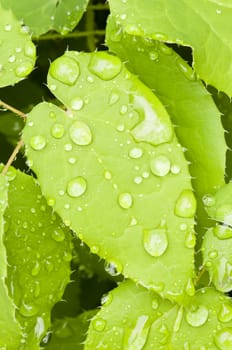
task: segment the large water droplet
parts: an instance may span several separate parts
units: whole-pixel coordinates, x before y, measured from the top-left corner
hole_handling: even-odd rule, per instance
[[[131,207],[132,207],[133,203],[133,198],[131,194],[129,193],[121,193],[118,198],[118,200],[119,204],[122,208],[127,209]]]
[[[67,193],[72,197],[78,197],[82,195],[86,191],[87,185],[86,181],[83,177],[79,176],[69,181],[67,187]]]
[[[154,145],[158,145],[165,142],[169,142],[171,140],[173,132],[171,123],[165,111],[162,114],[157,112],[155,106],[144,98],[144,96],[134,95],[134,108],[140,113],[142,120],[138,125],[133,128],[131,132],[134,138],[138,142],[146,142],[150,143]]]
[[[214,339],[215,343],[218,348],[218,349],[223,350],[231,350],[232,348],[232,328],[226,328],[220,331],[216,334]]]
[[[92,133],[88,125],[85,123],[81,121],[75,121],[71,126],[69,130],[69,132],[71,139],[75,144],[80,145],[89,145],[92,141]]]
[[[227,303],[223,303],[221,306],[221,308],[218,315],[218,319],[219,321],[224,323],[229,322],[232,320],[232,304],[228,302]]]
[[[142,350],[147,341],[148,336],[150,328],[149,317],[146,315],[142,315],[137,318],[135,326],[132,329],[128,328],[125,331],[125,333],[123,343],[123,349],[126,350]]]
[[[227,239],[232,238],[232,229],[226,226],[218,224],[219,225],[217,225],[213,228],[213,232],[215,236],[219,239],[224,240],[222,239]]]
[[[144,247],[148,254],[154,257],[158,257],[164,254],[167,249],[168,245],[167,231],[165,227],[160,227],[155,229],[149,230],[144,230],[143,237],[143,241]]]
[[[180,217],[190,218],[194,216],[196,209],[196,200],[191,190],[185,190],[184,189],[177,200],[175,207],[175,214]]]
[[[37,135],[32,137],[31,136],[30,143],[31,147],[35,150],[41,150],[45,148],[46,144],[46,140],[43,136],[39,135]]]
[[[52,77],[65,84],[71,86],[75,84],[79,75],[79,66],[77,62],[73,59],[69,57],[63,56],[58,58],[54,61],[52,63],[49,71]]]
[[[53,137],[58,139],[63,137],[64,133],[65,129],[64,131],[64,126],[61,124],[57,123],[53,125],[51,129],[51,134]]]
[[[44,321],[42,317],[37,317],[36,322],[35,328],[34,329],[34,333],[36,337],[36,338],[40,340],[42,334],[43,335],[45,331],[45,325]]]
[[[162,155],[161,155],[151,160],[150,165],[151,170],[153,174],[157,176],[161,176],[161,177],[166,175],[169,173],[171,165],[169,160],[166,156]]]
[[[122,68],[122,64],[119,58],[115,56],[111,55],[108,54],[102,51],[101,52],[97,52],[92,54],[88,67],[90,71],[101,79],[106,80],[110,80],[117,76],[120,72]]]
[[[187,311],[186,316],[186,320],[190,326],[195,327],[199,327],[205,324],[208,318],[209,312],[207,307],[203,305],[199,305],[194,307]]]
[[[36,315],[38,311],[38,307],[37,306],[32,304],[28,304],[24,302],[23,301],[19,309],[20,314],[25,317],[31,317]]]
[[[71,104],[70,105],[73,110],[78,111],[82,109],[84,104],[84,101],[79,97],[77,97],[71,100]]]
[[[99,317],[96,318],[92,320],[92,325],[95,331],[100,332],[104,331],[105,328],[107,323],[106,322],[105,320]]]

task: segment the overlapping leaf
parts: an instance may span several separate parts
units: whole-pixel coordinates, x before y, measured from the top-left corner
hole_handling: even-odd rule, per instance
[[[13,167],[8,173],[9,181],[9,192],[8,207],[5,213],[5,217],[7,225],[4,242],[6,247],[8,264],[7,275],[7,283],[11,297],[12,297],[17,307],[17,311],[16,316],[22,327],[25,335],[24,343],[18,349],[29,350],[38,349],[41,338],[45,333],[50,324],[50,312],[52,307],[62,296],[65,287],[69,280],[71,252],[70,234],[68,229],[64,228],[62,222],[56,215],[52,214],[52,210],[48,206],[41,194],[40,188],[32,177],[15,170]]]
[[[204,238],[204,241],[202,249],[204,258],[204,263],[208,270],[211,279],[218,290],[225,292],[232,290],[232,217],[232,182],[224,186],[213,196],[209,195],[204,198],[206,208],[211,218],[216,221],[216,226],[208,230]]]
[[[232,343],[232,303],[227,297],[211,288],[200,289],[193,298],[191,304],[185,307],[172,304],[166,300],[162,299],[155,294],[135,285],[132,281],[127,281],[111,292],[105,300],[102,308],[93,319],[91,322],[85,346],[85,350],[90,350],[99,348],[108,350],[112,349],[117,350],[125,349],[130,350],[163,350],[170,349],[174,350],[185,349],[197,350],[201,349],[214,350],[227,350],[231,349]]]
[[[5,280],[7,273],[7,267],[6,252],[5,247],[3,243],[4,227],[4,220],[3,216],[7,205],[7,192],[8,190],[7,185],[7,180],[4,175],[0,174],[0,307],[1,311],[0,318],[0,348],[5,349],[14,350],[20,346],[20,341],[22,340],[22,336],[21,331],[19,325],[16,320],[15,315],[15,307],[11,299],[8,294],[8,290],[6,285]]]
[[[0,3],[0,58],[0,88],[8,85],[12,85],[25,78],[33,69],[35,62],[36,54],[36,50],[34,45],[32,42],[25,26],[23,26],[14,16],[10,10],[6,10],[2,8]]]
[[[19,2],[12,0],[1,0],[2,5],[7,8],[10,8],[18,19],[22,20],[28,26],[33,33],[34,36],[38,36],[45,33],[49,30],[56,30],[64,34],[70,31],[76,26],[83,14],[86,9],[89,0],[59,0],[61,1],[53,0],[43,0],[38,2],[37,0],[31,0],[29,3],[27,0],[23,0]]]
[[[196,203],[191,189],[190,178],[182,150],[176,139],[168,114],[154,94],[137,79],[129,73],[118,58],[103,52],[88,54],[67,51],[63,56],[54,61],[49,69],[48,86],[68,109],[64,111],[57,107],[47,103],[38,104],[30,114],[23,134],[28,160],[38,177],[42,190],[48,201],[64,220],[90,247],[91,251],[106,259],[110,270],[130,277],[172,299],[182,299],[193,275],[193,249],[195,242],[193,230],[193,219]],[[176,281],[176,273],[180,277]]]
[[[141,37],[127,34],[122,27],[117,25],[112,17],[109,17],[107,27],[107,44],[110,50],[118,55],[127,65],[130,70],[139,76],[141,80],[155,92],[167,109],[175,126],[175,131],[181,143],[186,149],[186,156],[191,163],[189,167],[192,177],[193,184],[200,202],[203,195],[213,192],[224,183],[226,145],[224,138],[224,131],[221,124],[220,115],[210,95],[206,90],[201,82],[197,80],[192,70],[184,60],[170,48],[159,42]]]
[[[112,15],[116,18],[117,23],[122,24],[126,32],[133,35],[139,35],[148,37],[159,40],[193,47],[194,66],[199,76],[208,83],[232,96],[232,65],[231,61],[232,47],[231,37],[232,25],[231,19],[232,13],[232,8],[228,6],[229,2],[202,0],[175,0],[171,1],[159,0],[146,0],[142,2],[138,0],[110,0],[109,2]]]

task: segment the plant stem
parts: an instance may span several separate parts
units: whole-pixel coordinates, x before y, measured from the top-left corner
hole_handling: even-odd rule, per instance
[[[207,270],[206,271],[206,266],[204,265],[199,272],[195,279],[195,284],[194,282],[195,286],[197,286],[197,285],[204,274]]]
[[[48,34],[41,36],[38,38],[33,38],[33,41],[39,41],[52,40],[56,40],[61,39],[59,40],[64,40],[72,38],[78,38],[92,36],[104,36],[105,34],[105,30],[88,30],[90,31],[78,32],[74,32],[67,34],[64,36],[60,34],[55,33],[53,34]]]
[[[0,101],[0,106],[1,106],[19,116],[20,116],[20,117],[25,119],[27,117],[26,114],[25,114],[17,109],[9,105],[1,100]]]
[[[10,157],[7,162],[2,171],[2,174],[6,174],[9,168],[15,159],[16,156],[20,150],[23,145],[23,140],[21,139],[17,144],[12,153]]]

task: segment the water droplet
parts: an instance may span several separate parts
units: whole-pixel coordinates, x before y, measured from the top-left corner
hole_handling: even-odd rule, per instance
[[[116,127],[117,131],[122,132],[125,130],[125,125],[124,124],[120,124]]]
[[[47,259],[46,261],[45,259],[44,265],[45,263],[45,267],[46,269],[49,273],[53,271],[54,267],[54,266],[53,262]]]
[[[197,305],[196,307],[192,306],[190,310],[187,311],[186,316],[186,320],[190,326],[195,327],[199,327],[205,324],[208,318],[209,312],[207,307],[203,305]]]
[[[52,206],[53,207],[55,205],[56,201],[54,198],[48,198],[47,201],[48,206]],[[46,211],[46,210],[44,206],[41,206],[41,211]]]
[[[79,97],[77,97],[71,100],[71,104],[70,105],[73,110],[78,111],[82,109],[84,104],[84,101]]]
[[[215,343],[218,348],[218,349],[223,350],[231,350],[232,348],[232,328],[226,328],[224,329],[223,329],[216,334],[214,339]]]
[[[164,109],[162,113],[157,114],[156,110],[158,111],[154,105],[154,104],[147,100],[144,96],[134,95],[134,108],[141,116],[142,121],[132,129],[131,133],[134,138],[137,142],[146,142],[150,143],[155,146],[170,141],[172,137],[173,133],[172,126],[168,116]]]
[[[176,202],[175,209],[175,214],[180,217],[190,218],[194,216],[195,215],[196,207],[196,200],[191,190],[183,190]]]
[[[171,169],[172,174],[179,174],[181,169],[179,168],[181,167],[175,164],[174,164],[172,165],[170,171]]]
[[[105,179],[107,180],[111,180],[112,179],[112,175],[109,171],[105,171],[104,174]]]
[[[60,242],[64,241],[65,237],[64,231],[60,229],[55,229],[57,230],[53,230],[52,233],[52,237],[56,242]]]
[[[185,290],[187,294],[187,295],[192,296],[196,295],[195,294],[195,288],[192,278],[189,278],[186,286]]]
[[[132,328],[128,327],[125,331],[123,343],[123,349],[131,350],[135,349],[138,350],[142,350],[147,341],[148,336],[150,329],[150,327],[149,316],[145,315],[142,315],[137,318],[135,326]]]
[[[155,40],[161,41],[165,41],[167,40],[167,36],[163,33],[157,32],[153,34],[152,33],[152,38]]]
[[[163,255],[167,249],[168,245],[168,241],[166,228],[164,227],[160,227],[155,229],[149,230],[144,230],[143,237],[143,243],[144,247],[148,254],[154,257],[158,257]]]
[[[105,266],[104,267],[106,272],[110,274],[112,276],[117,276],[121,274],[123,270],[121,263],[117,261],[113,260],[109,261],[111,262],[106,262]]]
[[[104,331],[104,330],[106,326],[106,321],[103,319],[99,317],[92,320],[92,325],[95,331],[100,332]]]
[[[149,53],[149,57],[151,61],[158,61],[159,57],[159,53],[156,51],[150,51]]]
[[[218,319],[219,321],[224,323],[229,322],[232,320],[232,304],[228,302],[227,303],[223,303],[221,306],[221,308],[218,315]]]
[[[36,49],[34,44],[30,41],[28,41],[27,43],[26,41],[24,48],[24,52],[26,56],[34,59],[36,55]]]
[[[20,314],[25,317],[31,317],[36,315],[38,311],[38,307],[35,305],[31,304],[27,304],[24,302],[23,301],[19,309]]]
[[[210,251],[208,255],[209,255],[210,259],[215,259],[218,255],[218,251],[217,250],[213,250],[211,251]]]
[[[109,294],[104,294],[102,298],[101,299],[101,305],[108,306],[110,303],[111,305],[112,299],[113,301],[113,297],[112,293],[107,293]]]
[[[181,326],[181,324],[183,317],[183,306],[180,306],[178,311],[177,314],[174,324],[173,329],[174,332],[178,332]]]
[[[179,69],[188,80],[193,81],[196,79],[195,73],[192,69],[188,64],[188,63],[183,60],[182,58],[178,58],[176,61],[177,66]]]
[[[78,197],[84,194],[86,190],[87,186],[86,180],[83,177],[79,176],[69,181],[67,187],[67,193],[72,197]]]
[[[53,137],[58,139],[63,137],[64,133],[64,126],[61,124],[57,123],[53,125],[51,129],[51,134]]]
[[[161,52],[166,55],[172,55],[173,53],[173,52],[172,48],[164,44],[161,44],[161,42],[159,47]]]
[[[213,228],[213,232],[215,236],[219,239],[224,240],[222,239],[227,239],[232,238],[232,229],[228,227],[223,225],[218,224]]]
[[[37,276],[39,274],[41,267],[40,263],[37,261],[36,262],[34,266],[31,271],[31,275],[33,276]]]
[[[120,114],[123,115],[127,113],[128,109],[127,105],[122,105],[120,110]]]
[[[52,111],[50,111],[49,114],[49,118],[54,119],[56,119],[56,113]]]
[[[100,51],[92,54],[89,65],[89,69],[90,71],[101,79],[106,80],[110,80],[116,77],[120,72],[122,68],[122,64],[119,58],[115,56],[111,55],[108,54],[102,51]]]
[[[121,193],[118,198],[118,200],[119,204],[122,208],[127,209],[131,207],[132,207],[133,203],[133,198],[131,194],[129,193]]]
[[[77,62],[73,59],[69,57],[65,56],[63,56],[58,58],[54,61],[52,63],[49,70],[52,77],[65,84],[71,86],[75,84],[79,75],[79,66]]]
[[[134,179],[134,183],[139,184],[141,184],[143,180],[141,176],[136,176]]]
[[[46,144],[46,140],[43,136],[39,135],[37,135],[32,137],[31,136],[30,143],[31,147],[35,150],[41,150],[45,148]]]
[[[69,163],[71,164],[75,164],[77,160],[76,159],[75,157],[70,157],[68,160]]]
[[[196,238],[195,234],[193,230],[190,230],[187,235],[185,240],[185,244],[186,248],[190,248],[191,249],[195,247],[196,242]]]
[[[150,161],[150,167],[153,174],[157,176],[161,176],[161,177],[166,175],[169,173],[171,164],[170,163],[169,159],[165,156],[164,155],[160,155]]]
[[[64,145],[64,150],[69,152],[70,151],[72,150],[72,144],[68,143]]]
[[[89,145],[92,141],[92,134],[90,129],[88,125],[85,123],[81,121],[75,121],[71,126],[69,130],[69,132],[71,139],[75,144],[80,145]]]
[[[157,310],[159,306],[159,303],[158,298],[157,300],[156,298],[152,300],[152,308],[153,310]]]
[[[28,61],[24,61],[24,62],[18,64],[16,68],[15,69],[15,74],[16,74],[18,78],[23,78],[27,76],[29,74],[30,74],[33,68],[33,64],[32,63]]]
[[[216,219],[222,222],[227,225],[231,225],[232,227],[232,205],[228,204],[224,204],[226,205],[222,205],[217,208],[215,218],[216,216]]]
[[[42,317],[37,317],[36,322],[35,328],[34,329],[34,333],[36,337],[36,338],[40,340],[41,337],[44,333],[46,329],[45,330],[45,325],[44,321]]]
[[[129,155],[130,157],[135,159],[140,158],[141,158],[143,154],[143,150],[141,148],[136,147],[132,148],[129,152]]]
[[[16,59],[15,55],[11,55],[10,57],[9,55],[8,62],[11,63],[15,62]]]
[[[33,294],[35,298],[38,298],[40,294],[40,289],[41,291],[40,287],[39,282],[36,282],[34,287]]]
[[[12,25],[10,24],[6,24],[4,27],[5,31],[7,31],[8,32],[12,30]]]
[[[17,175],[17,171],[14,167],[10,167],[7,172],[7,174],[6,174],[9,181],[13,181],[16,177]]]
[[[122,27],[116,23],[116,28],[115,26],[114,31],[111,32],[110,39],[114,42],[120,42],[122,38],[123,34]]]
[[[108,104],[111,105],[112,105],[118,102],[120,97],[119,94],[113,91],[112,91],[109,97]]]

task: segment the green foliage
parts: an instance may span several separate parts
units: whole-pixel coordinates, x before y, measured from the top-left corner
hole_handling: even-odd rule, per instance
[[[232,232],[231,91],[231,16],[232,6],[229,0],[167,1],[109,0],[109,6],[102,0],[20,1],[0,0],[0,143],[1,155],[0,180],[0,348],[12,350],[62,349],[103,350],[230,350],[232,346],[232,306],[230,295],[232,288]]]

